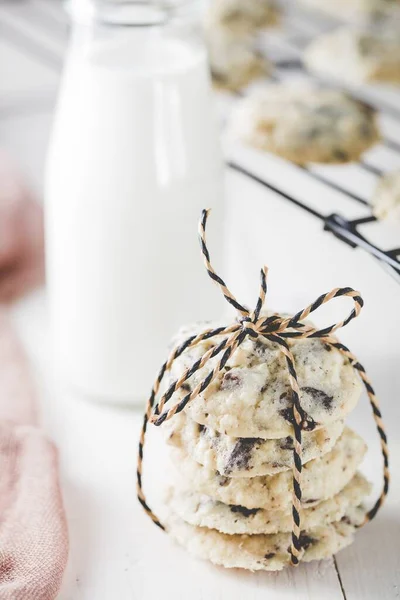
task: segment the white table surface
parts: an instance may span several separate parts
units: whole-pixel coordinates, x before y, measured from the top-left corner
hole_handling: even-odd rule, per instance
[[[321,230],[321,224],[243,175],[228,170],[226,184],[229,262],[226,277],[240,300],[252,304],[257,292],[259,267],[265,262],[270,266],[269,306],[295,312],[332,287],[347,285],[360,289],[366,304],[361,316],[341,333],[341,338],[359,357],[368,370],[381,400],[389,438],[393,482],[387,504],[374,522],[358,533],[354,544],[333,559],[274,574],[222,570],[190,557],[147,519],[135,499],[136,446],[141,420],[140,409],[121,409],[94,404],[63,389],[53,377],[44,290],[40,290],[18,303],[13,310],[15,321],[34,366],[43,414],[43,426],[59,446],[62,484],[70,532],[70,558],[59,600],[148,600],[160,597],[167,600],[274,599],[319,600],[386,600],[400,597],[400,405],[399,337],[400,333],[400,287],[370,257],[348,248]],[[41,194],[43,161],[66,36],[65,21],[55,0],[24,0],[0,4],[0,141],[17,157],[36,191]],[[311,203],[328,213],[334,210],[350,216],[362,216],[364,209],[314,181],[306,179],[298,169],[250,150],[229,146],[228,152],[231,158],[294,194],[300,192]],[[365,396],[349,421],[368,441],[370,447],[363,470],[378,487],[382,474],[377,438]],[[372,180],[355,166],[340,167],[339,176],[357,189],[369,193]],[[400,229],[392,225],[368,232],[391,247],[400,246]],[[400,158],[377,148],[366,155],[369,161],[386,168],[400,166]],[[349,310],[344,300],[322,311],[316,321],[321,325]],[[150,464],[156,457],[160,433],[153,434],[146,456]],[[393,132],[395,125],[383,117],[382,124]],[[157,487],[157,480],[144,479],[146,487]],[[329,174],[333,168],[319,170]]]

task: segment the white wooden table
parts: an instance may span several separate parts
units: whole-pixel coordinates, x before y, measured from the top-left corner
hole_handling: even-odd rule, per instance
[[[285,600],[386,600],[400,597],[400,372],[399,368],[400,288],[368,255],[351,250],[322,230],[320,223],[245,176],[227,171],[227,218],[229,225],[228,246],[231,266],[226,277],[240,300],[251,304],[256,296],[258,267],[266,261],[270,268],[269,306],[294,312],[331,287],[347,285],[360,289],[367,303],[361,317],[340,335],[367,367],[380,397],[389,435],[393,481],[387,505],[375,521],[357,535],[354,545],[333,559],[276,574],[254,574],[222,570],[187,556],[145,517],[135,499],[136,446],[141,419],[140,411],[95,405],[64,390],[53,380],[44,290],[38,292],[20,302],[14,309],[15,321],[34,364],[43,411],[43,424],[60,448],[62,483],[70,530],[70,560],[59,600],[152,600],[159,597],[168,600],[280,599]],[[66,36],[66,22],[56,0],[11,0],[0,3],[0,141],[16,156],[36,190],[41,194],[43,161]],[[228,147],[229,155],[253,172],[283,186],[288,193],[300,193],[323,212],[342,212],[348,216],[362,216],[363,208],[315,180],[307,179],[294,167],[244,148]],[[364,470],[377,487],[381,481],[381,465],[377,438],[365,397],[349,422],[370,442]],[[351,165],[337,171],[347,184],[368,197],[372,181],[370,175]],[[367,154],[368,161],[386,169],[400,165],[400,154],[393,155],[378,147]],[[369,233],[393,247],[400,246],[400,227],[388,227]],[[318,321],[321,325],[349,309],[344,303],[328,307]],[[400,126],[383,117],[382,125],[400,140]],[[147,458],[151,461],[157,451],[158,437],[153,435]],[[318,169],[329,177],[339,167]],[[157,481],[146,479],[147,487],[157,487]]]

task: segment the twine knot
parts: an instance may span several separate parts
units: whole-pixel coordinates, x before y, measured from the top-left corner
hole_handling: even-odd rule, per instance
[[[250,318],[241,320],[241,324],[242,330],[245,334],[250,336],[251,337],[256,338],[258,337],[260,332],[259,331],[257,322],[253,322]]]
[[[146,502],[142,487],[142,469],[143,449],[148,421],[158,426],[183,410],[192,401],[206,390],[224,368],[229,359],[247,337],[254,339],[261,337],[278,345],[286,360],[288,379],[292,395],[292,419],[294,438],[293,463],[292,528],[292,541],[290,549],[291,561],[293,565],[297,565],[302,554],[301,537],[301,513],[302,431],[314,429],[316,424],[303,410],[300,401],[300,391],[297,379],[295,362],[287,340],[292,339],[318,338],[335,348],[345,356],[361,378],[368,394],[374,418],[380,438],[384,467],[384,483],[382,493],[372,508],[366,515],[364,523],[371,520],[376,514],[383,503],[389,489],[389,477],[387,440],[380,410],[373,388],[364,368],[348,348],[339,342],[333,335],[339,329],[345,326],[358,316],[363,306],[363,302],[360,293],[349,287],[336,288],[320,296],[311,304],[298,312],[294,316],[284,317],[280,315],[261,316],[267,294],[267,266],[262,267],[260,274],[260,288],[255,308],[252,312],[238,301],[212,266],[206,242],[206,226],[209,210],[203,210],[199,226],[199,240],[207,273],[217,285],[227,301],[238,313],[238,318],[234,324],[205,330],[199,334],[191,336],[173,350],[166,362],[162,365],[148,401],[139,446],[137,481],[138,498],[147,513],[157,525],[165,529]],[[175,360],[187,349],[215,336],[221,338],[220,342],[208,350],[169,385],[168,389],[156,403],[156,398],[166,372],[170,370]],[[320,329],[303,322],[307,317],[325,303],[340,297],[348,297],[353,300],[354,306],[348,316],[343,320]],[[190,391],[174,405],[164,410],[165,406],[194,374],[208,364],[210,360],[217,357],[218,360],[203,379]]]

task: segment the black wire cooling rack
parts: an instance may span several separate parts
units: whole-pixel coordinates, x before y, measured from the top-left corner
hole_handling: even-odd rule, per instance
[[[314,37],[334,28],[338,23],[334,20],[309,11],[305,12],[298,10],[287,10],[284,26],[276,36],[266,32],[263,36],[266,43],[266,52],[272,60],[274,68],[271,79],[275,81],[284,81],[294,76],[316,83],[346,90],[352,95],[376,108],[380,114],[390,117],[398,123],[400,133],[400,85],[395,97],[391,96],[392,101],[388,102],[385,92],[373,86],[350,89],[340,82],[323,80],[307,72],[302,63],[302,51]],[[375,258],[396,281],[400,284],[400,247],[386,250],[374,244],[360,231],[360,227],[366,224],[374,224],[378,227],[380,223],[371,211],[368,199],[346,186],[332,174],[328,177],[310,167],[296,167],[304,171],[304,176],[318,181],[325,186],[341,194],[348,199],[362,206],[364,215],[354,219],[349,219],[340,214],[324,214],[308,204],[304,200],[289,193],[274,182],[273,185],[266,176],[261,177],[237,162],[233,161],[228,163],[229,167],[248,177],[274,192],[283,199],[295,205],[321,221],[324,229],[352,248],[361,248]],[[365,159],[361,159],[357,164],[359,168],[377,179],[384,174],[385,170],[372,164]],[[384,135],[379,144],[400,157],[400,142],[393,136]],[[370,213],[365,217],[365,208]]]

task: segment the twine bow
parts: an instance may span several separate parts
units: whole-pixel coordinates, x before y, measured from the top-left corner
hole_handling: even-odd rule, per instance
[[[240,317],[238,322],[229,326],[207,329],[200,334],[191,336],[173,350],[161,368],[148,401],[139,442],[137,476],[137,492],[139,501],[150,518],[161,528],[165,529],[146,502],[142,486],[142,472],[143,450],[148,421],[158,426],[181,411],[200,394],[204,392],[222,370],[231,356],[247,337],[255,339],[260,336],[278,345],[285,357],[293,403],[293,416],[292,421],[294,432],[292,516],[292,538],[290,552],[292,565],[298,565],[301,552],[300,534],[301,530],[301,505],[302,493],[301,484],[302,462],[302,430],[308,430],[313,426],[300,403],[300,393],[294,359],[286,340],[290,338],[319,338],[342,353],[361,377],[368,395],[373,415],[380,438],[384,466],[383,473],[383,489],[378,499],[366,515],[363,525],[374,517],[382,505],[388,492],[389,484],[388,454],[387,439],[377,398],[364,368],[350,350],[336,339],[332,334],[358,316],[363,306],[363,300],[358,292],[348,287],[335,289],[318,297],[315,301],[292,317],[283,317],[276,315],[265,317],[260,316],[265,301],[267,290],[267,267],[261,268],[261,284],[255,309],[251,313],[247,308],[240,304],[211,265],[205,232],[209,210],[203,210],[199,226],[199,237],[201,249],[208,275],[218,286],[226,299],[238,312]],[[185,350],[215,336],[223,336],[222,342],[207,351],[187,369],[171,384],[158,402],[156,400],[164,375],[170,370],[173,363]],[[321,330],[301,322],[322,305],[337,297],[349,297],[353,299],[354,307],[346,319]],[[192,375],[207,364],[209,360],[220,355],[219,361],[201,382],[178,402],[170,408],[164,408],[174,395]]]

